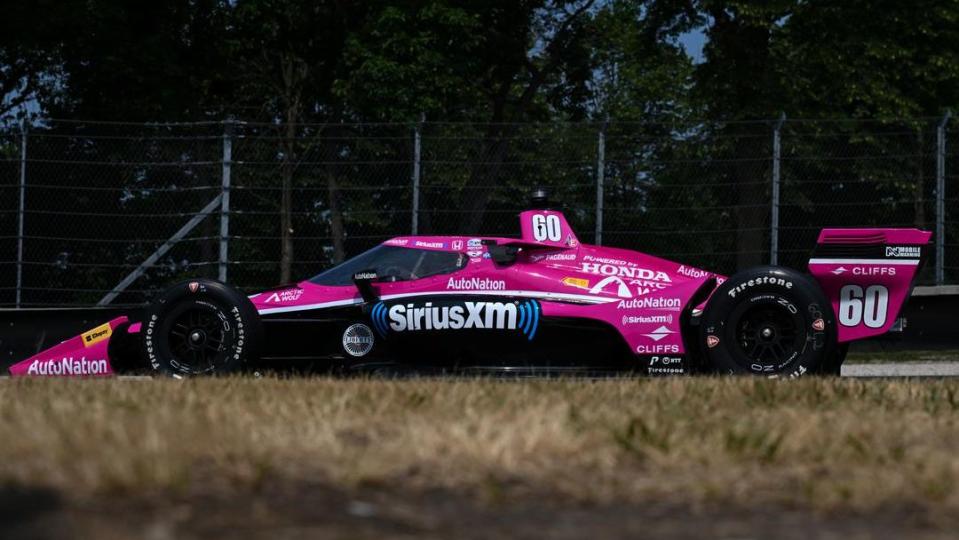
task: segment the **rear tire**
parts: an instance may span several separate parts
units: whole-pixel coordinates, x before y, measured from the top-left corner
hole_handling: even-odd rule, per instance
[[[199,279],[177,284],[166,290],[147,308],[142,328],[144,355],[154,371],[174,377],[233,373],[257,356],[262,334],[260,319],[256,308],[248,298],[231,287],[218,281]]]
[[[793,377],[822,372],[826,362],[834,354],[836,339],[836,328],[832,309],[819,287],[814,281],[794,270],[777,267],[759,267],[738,273],[718,287],[708,302],[703,315],[700,338],[708,365],[718,372],[728,374],[751,374],[772,377]]]

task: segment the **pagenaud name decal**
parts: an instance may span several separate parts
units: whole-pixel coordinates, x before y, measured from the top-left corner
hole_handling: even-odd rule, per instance
[[[475,302],[457,301],[429,302],[416,302],[388,305],[382,302],[376,303],[371,312],[371,317],[375,331],[385,337],[391,332],[401,333],[407,332],[481,329],[519,331],[530,340],[534,339],[541,317],[541,309],[537,301],[530,300],[512,302],[490,301]]]
[[[577,255],[574,251],[569,253],[540,254],[530,256],[530,260],[533,262],[537,262],[545,260],[553,262],[558,261],[576,261]]]
[[[487,278],[472,277],[474,278],[449,278],[447,285],[447,290],[480,290],[501,291],[506,289],[506,281]]]
[[[57,376],[72,375],[96,375],[107,374],[109,370],[106,359],[91,360],[87,360],[84,356],[77,360],[72,357],[63,357],[61,360],[51,359],[43,361],[39,360],[34,360],[28,368],[27,375],[53,375]]]
[[[751,279],[729,290],[728,293],[730,297],[735,298],[739,293],[743,292],[752,287],[763,285],[773,285],[783,287],[787,289],[793,289],[793,283],[788,280],[771,276],[764,276],[759,278]]]

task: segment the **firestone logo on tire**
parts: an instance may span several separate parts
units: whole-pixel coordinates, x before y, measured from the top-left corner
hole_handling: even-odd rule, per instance
[[[793,289],[793,284],[791,281],[773,276],[762,276],[762,277],[751,279],[729,290],[728,294],[731,298],[735,298],[737,294],[743,292],[749,288],[761,285],[771,285],[780,286],[789,289]]]
[[[342,340],[344,350],[353,357],[361,357],[366,355],[372,350],[375,340],[372,330],[364,324],[358,323],[352,325],[345,330]]]

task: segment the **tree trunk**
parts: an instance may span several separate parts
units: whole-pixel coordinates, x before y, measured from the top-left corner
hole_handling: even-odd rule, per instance
[[[282,169],[280,212],[280,227],[281,247],[280,270],[280,283],[287,283],[291,282],[291,269],[293,258],[292,188],[295,163],[294,157],[296,128],[296,119],[295,112],[288,108],[284,145],[284,158]]]
[[[209,215],[201,223],[201,235],[206,238],[200,242],[200,257],[203,262],[208,263],[216,263],[219,259],[219,235],[217,215]],[[210,278],[216,278],[218,275],[218,266],[215,264],[208,264],[202,272],[203,275]]]
[[[767,226],[766,218],[770,211],[770,204],[767,189],[757,186],[738,186],[736,219],[737,217],[736,248],[736,268],[741,270],[763,264],[767,246],[765,233]],[[762,177],[756,167],[736,167],[737,176],[743,181],[754,181]]]
[[[334,263],[339,263],[343,261],[345,257],[344,240],[345,232],[343,220],[338,201],[338,191],[336,177],[334,171],[328,170],[327,173],[328,203],[331,214],[331,219],[330,228],[333,241],[333,247]]]
[[[508,148],[500,126],[491,125],[488,129],[483,142],[482,150],[477,157],[477,162],[473,165],[469,179],[462,192],[460,208],[463,213],[460,222],[459,233],[468,234],[474,234],[479,232],[482,226],[486,210],[498,183],[499,177]]]
[[[921,229],[925,227],[924,186],[925,182],[924,167],[925,163],[924,144],[925,139],[922,128],[917,128],[917,173],[913,191],[914,199],[914,219],[915,227]]]
[[[770,179],[771,152],[766,152],[767,146],[749,137],[754,134],[747,127],[738,134],[738,142],[735,146],[735,155],[739,160],[733,170],[738,182],[747,184],[736,186],[736,210],[735,214],[737,222],[736,241],[736,269],[740,270],[764,264],[768,245],[766,234],[769,223],[768,219],[771,211],[770,191],[767,183],[754,184]]]

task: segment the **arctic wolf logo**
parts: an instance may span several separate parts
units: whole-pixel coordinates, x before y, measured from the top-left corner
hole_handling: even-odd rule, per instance
[[[375,305],[371,312],[373,325],[377,332],[384,337],[390,332],[401,332],[485,329],[519,331],[530,340],[534,338],[541,316],[539,303],[534,300],[527,300],[520,302],[485,301],[481,302],[458,301],[448,302],[415,302],[388,306],[382,302]]]

